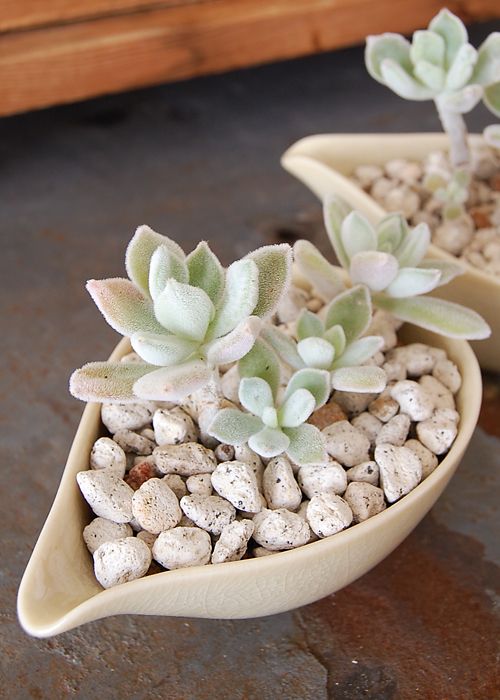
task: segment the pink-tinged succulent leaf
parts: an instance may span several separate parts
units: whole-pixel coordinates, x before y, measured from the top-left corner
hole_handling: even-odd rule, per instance
[[[330,393],[330,375],[328,371],[312,368],[306,368],[300,370],[293,374],[288,383],[284,396],[284,402],[295,392],[299,389],[306,389],[314,396],[316,403],[316,409],[325,404],[329,397]]]
[[[155,315],[165,328],[172,333],[184,338],[201,342],[205,337],[210,322],[214,314],[214,307],[208,295],[201,289],[180,283],[173,279],[169,279],[163,291],[155,300],[154,305]]]
[[[291,277],[292,259],[292,250],[288,244],[276,244],[262,247],[248,254],[245,259],[249,259],[255,262],[259,270],[258,281],[258,299],[252,314],[265,319],[274,313],[289,287]]]
[[[334,361],[335,350],[331,343],[323,338],[317,337],[309,337],[300,341],[297,346],[297,350],[306,367],[321,369],[329,369]]]
[[[176,336],[167,334],[159,335],[144,333],[133,334],[131,341],[132,347],[135,351],[144,361],[156,366],[170,366],[179,364],[185,361],[196,351],[199,346],[197,342]]]
[[[249,438],[248,443],[249,447],[256,453],[265,458],[271,458],[280,455],[288,448],[290,441],[288,437],[280,429],[272,428],[266,426],[260,431]]]
[[[378,295],[374,298],[374,302],[377,307],[388,311],[401,320],[409,322],[426,329],[449,337],[474,340],[487,338],[491,335],[491,330],[486,322],[474,311],[452,302],[430,297],[420,297],[400,299],[391,298],[384,295]]]
[[[279,361],[275,352],[266,342],[259,338],[255,342],[251,350],[238,362],[238,371],[241,378],[246,377],[259,377],[267,382],[271,388],[274,398],[279,386],[281,375]]]
[[[429,30],[441,36],[444,40],[446,48],[445,59],[445,68],[449,68],[452,64],[461,46],[467,42],[468,36],[465,26],[461,20],[447,9],[442,9],[431,21],[429,25]]]
[[[133,389],[136,396],[141,399],[157,401],[170,401],[177,402],[182,400],[190,394],[206,385],[210,380],[212,376],[211,368],[205,363],[199,360],[195,360],[179,365],[158,369],[137,380],[134,385]]]
[[[296,349],[296,345],[289,336],[275,326],[265,326],[261,334],[262,339],[271,346],[281,359],[281,360],[295,369],[303,368],[304,364]]]
[[[226,275],[225,288],[214,318],[210,326],[207,338],[212,339],[223,336],[232,330],[242,321],[252,315],[258,299],[259,289],[259,271],[255,262],[249,259],[244,259],[235,262],[227,268]]]
[[[335,390],[362,393],[379,393],[383,391],[387,382],[386,374],[381,368],[373,366],[344,367],[333,370],[331,380],[332,386]]]
[[[326,328],[329,329],[333,326],[340,325],[344,331],[347,343],[350,343],[362,335],[367,329],[371,321],[372,309],[370,295],[368,289],[364,286],[358,285],[337,296],[329,305],[326,314]]]
[[[304,308],[301,312],[297,321],[297,336],[299,340],[302,340],[309,337],[322,337],[325,331],[323,322],[317,315]]]
[[[438,269],[431,269],[405,267],[400,269],[396,277],[390,285],[385,289],[385,293],[392,297],[399,298],[404,297],[417,296],[431,291],[440,285],[441,271]]]
[[[216,414],[208,429],[208,433],[223,443],[237,446],[245,444],[253,434],[260,432],[264,427],[262,421],[258,417],[243,412],[236,409],[227,408],[220,411]]]
[[[165,331],[155,317],[153,308],[151,303],[131,281],[121,278],[112,278],[103,280],[88,280],[86,287],[93,300],[110,326],[122,335],[130,337],[137,332],[161,333]]]
[[[315,397],[307,389],[301,388],[291,394],[283,403],[278,412],[278,417],[280,425],[284,428],[295,428],[305,423],[315,409],[316,405]]]
[[[85,365],[73,373],[70,379],[69,388],[71,394],[78,399],[89,402],[126,403],[137,402],[138,398],[133,391],[133,386],[137,380],[155,370],[151,365],[143,363],[103,362],[93,362]]]
[[[295,243],[293,250],[294,252],[294,261],[298,269],[312,286],[316,294],[324,301],[330,301],[332,298],[345,289],[344,281],[340,269],[330,263],[310,241],[304,240],[300,240]]]
[[[323,212],[325,227],[329,238],[337,258],[342,267],[349,268],[349,259],[342,243],[341,232],[342,223],[345,218],[352,210],[345,201],[338,197],[334,196],[326,197],[323,204]]]
[[[172,252],[166,245],[163,244],[156,249],[151,257],[149,272],[149,292],[154,301],[165,288],[168,279],[172,278],[182,283],[188,283],[188,270],[185,260]]]
[[[485,88],[484,93],[483,100],[485,104],[492,113],[499,117],[500,117],[500,81],[496,83]]]
[[[372,291],[376,292],[385,289],[395,278],[398,272],[399,267],[397,259],[393,255],[377,251],[366,251],[358,253],[352,258],[349,273],[351,280],[354,284],[366,285]]]
[[[185,254],[181,247],[171,239],[156,232],[148,226],[143,225],[138,227],[127,248],[125,259],[126,270],[129,277],[143,292],[147,297],[149,293],[149,269],[151,257],[158,246],[163,245],[167,246],[171,252],[179,258],[183,259]]]
[[[391,59],[384,59],[380,67],[384,83],[394,92],[401,97],[405,99],[420,101],[431,99],[435,96],[434,90],[424,85],[413,78],[402,66]]]
[[[362,364],[368,360],[384,346],[384,339],[379,336],[365,336],[347,346],[344,352],[333,364],[334,369],[342,367],[350,367]]]
[[[206,241],[201,241],[194,251],[189,254],[186,260],[189,271],[189,283],[204,290],[216,307],[219,302],[224,288],[224,271],[222,266],[216,255],[212,252]]]
[[[287,451],[287,454],[293,462],[299,465],[327,463],[328,459],[322,434],[315,426],[309,424],[305,424],[294,428],[284,428],[283,431],[290,441]]]
[[[413,33],[410,51],[410,57],[411,61],[414,65],[422,61],[426,61],[431,63],[436,66],[441,67],[444,65],[446,47],[443,37],[436,33],[428,30],[418,30]]]
[[[400,267],[414,267],[418,266],[424,257],[430,244],[431,235],[428,225],[424,223],[420,223],[416,227],[409,231],[400,245],[396,250],[394,254],[399,262]]]
[[[335,350],[335,357],[340,357],[344,352],[346,345],[347,341],[346,336],[344,330],[341,325],[335,325],[330,328],[324,333],[324,338],[331,343]]]
[[[448,72],[446,79],[446,90],[460,90],[468,83],[473,73],[478,57],[478,52],[471,44],[467,43],[462,45],[457,53],[453,62]]]
[[[376,228],[378,242],[377,243],[377,248],[379,251],[394,254],[394,251],[398,248],[408,231],[408,226],[403,216],[397,213],[391,213],[381,219]]]
[[[265,409],[274,406],[274,397],[270,386],[265,380],[259,377],[243,377],[240,382],[239,391],[239,400],[243,407],[251,413],[257,416],[261,417]]]
[[[217,365],[238,361],[248,353],[251,349],[262,328],[262,320],[256,316],[252,316],[243,321],[232,331],[225,336],[221,338],[216,339],[206,346],[205,351],[207,360],[210,364]]]
[[[471,82],[484,86],[489,86],[496,82],[499,82],[500,68],[500,32],[493,32],[487,37],[478,50],[478,56]]]
[[[341,236],[343,247],[349,259],[358,253],[364,251],[375,251],[377,248],[377,236],[373,227],[363,215],[356,211],[351,211],[343,221],[341,227]]]
[[[405,68],[407,71],[411,71],[412,66],[410,56],[411,45],[405,38],[398,34],[390,33],[386,33],[376,36],[368,36],[366,41],[365,56],[365,64],[368,71],[371,76],[380,83],[386,84],[381,69],[381,63],[387,59],[391,59]]]

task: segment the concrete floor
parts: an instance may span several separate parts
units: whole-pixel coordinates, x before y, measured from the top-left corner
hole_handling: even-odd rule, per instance
[[[498,505],[500,378],[487,377],[482,424],[455,479],[429,516],[393,554],[368,575],[337,594],[300,610],[265,619],[235,622],[156,618],[122,617],[100,621],[50,640],[32,640],[18,627],[15,610],[16,591],[25,566],[52,501],[83,406],[67,394],[69,372],[89,360],[105,358],[117,340],[84,292],[84,280],[123,274],[123,249],[136,226],[144,222],[178,240],[187,250],[204,237],[226,263],[260,244],[306,235],[327,248],[317,225],[319,206],[311,194],[279,168],[279,155],[298,137],[317,132],[438,130],[437,119],[430,104],[404,102],[367,77],[359,48],[82,103],[0,121],[0,198],[2,215],[1,306],[4,323],[1,421],[4,483],[0,495],[3,518],[0,575],[0,698],[124,698],[304,700],[335,698],[485,700],[500,696],[495,658],[500,628],[495,612],[495,593],[499,588]],[[494,120],[480,107],[467,120],[474,131]],[[473,41],[477,45],[495,26],[474,26]]]

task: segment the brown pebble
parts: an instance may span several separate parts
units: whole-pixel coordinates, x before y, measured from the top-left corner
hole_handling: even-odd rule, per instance
[[[156,476],[156,471],[154,467],[151,463],[145,461],[136,465],[129,471],[124,480],[134,491],[138,490],[141,485],[146,481]]]
[[[312,414],[308,422],[315,426],[321,430],[336,422],[346,420],[347,416],[340,406],[334,401],[330,401],[321,407]]]
[[[500,173],[498,172],[494,174],[490,180],[490,187],[495,191],[500,191]]]
[[[490,218],[491,212],[491,207],[488,206],[487,208],[481,207],[472,207],[469,211],[470,216],[471,216],[474,222],[476,229],[487,228],[491,226],[491,222]]]

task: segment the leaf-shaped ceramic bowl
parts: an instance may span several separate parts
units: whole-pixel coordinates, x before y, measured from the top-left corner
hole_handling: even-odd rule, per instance
[[[356,167],[363,164],[382,165],[391,159],[400,158],[423,160],[427,154],[433,151],[447,149],[447,137],[443,134],[409,134],[322,134],[303,138],[290,147],[282,157],[282,164],[285,169],[307,185],[320,199],[329,194],[336,194],[344,198],[352,207],[361,211],[374,223],[387,213],[381,206],[350,179]],[[498,347],[500,335],[500,280],[464,262],[465,273],[444,286],[437,289],[435,295],[475,309],[490,325],[493,334],[488,340],[471,343],[482,368],[500,372],[500,353]],[[456,263],[461,261],[436,246],[430,245],[428,257],[451,261]],[[474,135],[470,137],[472,143],[479,141],[481,137]]]
[[[481,402],[481,376],[475,356],[466,342],[446,339],[409,327],[403,336],[404,341],[422,341],[444,348],[459,367],[463,377],[463,383],[457,398],[461,418],[458,435],[449,453],[433,473],[409,494],[380,514],[341,533],[294,550],[266,557],[158,573],[104,591],[94,577],[91,557],[82,539],[82,530],[92,516],[79,491],[75,477],[76,473],[87,468],[92,443],[102,434],[99,404],[88,404],[84,411],[55,500],[26,569],[18,594],[18,615],[25,632],[38,637],[49,637],[93,620],[117,614],[134,614],[215,618],[250,618],[286,611],[315,601],[344,587],[368,571],[382,560],[410,533],[439,497],[458,465],[475,427]],[[116,360],[129,351],[128,341],[122,340],[110,358]]]

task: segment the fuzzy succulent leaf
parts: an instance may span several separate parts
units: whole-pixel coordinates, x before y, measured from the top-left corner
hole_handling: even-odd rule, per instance
[[[356,367],[344,367],[333,370],[331,378],[332,388],[339,391],[345,391],[361,393],[379,393],[383,391],[387,382],[387,378],[385,373],[381,368],[373,366],[362,366]]]
[[[208,429],[208,433],[223,443],[237,446],[245,444],[252,435],[263,429],[263,423],[258,417],[232,408],[226,408],[219,411],[215,416]]]
[[[180,283],[173,279],[169,279],[164,289],[154,302],[155,315],[164,327],[173,334],[192,340],[200,341],[204,339],[210,322],[214,314],[214,307],[209,297],[202,289],[185,284]]]
[[[294,369],[299,369],[305,366],[297,350],[296,345],[289,336],[279,329],[271,325],[265,326],[261,334],[262,339],[270,345],[282,360]]]
[[[324,199],[323,208],[324,221],[327,233],[339,263],[345,268],[349,268],[349,258],[344,248],[341,235],[341,231],[342,223],[351,210],[348,204],[340,198],[335,196],[331,196]]]
[[[296,428],[305,422],[310,416],[315,409],[316,403],[315,397],[306,388],[300,388],[291,394],[283,403],[278,412],[279,423],[282,428]]]
[[[384,339],[379,336],[365,336],[347,346],[343,353],[333,364],[334,369],[342,367],[350,367],[362,364],[368,360],[383,347]]]
[[[486,127],[483,132],[483,136],[486,143],[492,147],[496,149],[500,149],[500,124],[493,124]]]
[[[93,300],[110,326],[115,330],[125,336],[129,337],[138,332],[162,333],[164,330],[156,318],[151,303],[132,282],[123,278],[112,278],[103,280],[88,280],[86,287]]]
[[[341,326],[344,331],[347,343],[350,343],[362,335],[366,330],[371,322],[372,308],[370,296],[368,289],[362,285],[358,285],[337,296],[330,304],[327,309],[325,325],[328,330],[333,326],[337,325]]]
[[[176,256],[183,259],[185,255],[181,247],[176,243],[167,237],[156,232],[148,226],[144,225],[138,227],[134,235],[129,243],[126,251],[125,262],[127,274],[134,284],[147,296],[149,295],[149,273],[150,261],[153,254],[157,247],[164,245]]]
[[[266,426],[261,430],[254,434],[249,438],[248,443],[249,447],[256,453],[265,458],[271,458],[277,456],[287,450],[290,440],[286,434],[277,428],[271,428]]]
[[[478,50],[477,60],[471,82],[487,87],[499,81],[500,69],[500,32],[493,32],[487,37]]]
[[[341,325],[334,325],[325,332],[323,336],[326,340],[332,344],[335,350],[335,357],[340,357],[344,352],[347,342],[346,336],[344,330]]]
[[[267,318],[274,313],[287,290],[290,282],[292,262],[292,250],[288,244],[264,246],[248,254],[245,259],[249,259],[255,262],[259,271],[258,278],[258,298],[252,314],[263,318]]]
[[[341,238],[344,250],[349,259],[361,251],[373,251],[377,249],[377,236],[374,229],[365,217],[360,213],[356,211],[351,211],[343,221],[341,227]]]
[[[227,270],[224,291],[214,319],[209,329],[208,338],[216,338],[225,335],[236,327],[242,321],[253,314],[259,296],[259,271],[255,261],[248,259],[242,259],[231,264]]]
[[[210,364],[219,365],[237,361],[246,355],[251,349],[262,328],[262,320],[254,315],[243,321],[232,331],[226,335],[211,342],[206,348],[206,359]]]
[[[135,382],[133,389],[136,396],[140,399],[158,401],[170,401],[177,402],[182,400],[190,394],[206,385],[212,376],[212,371],[206,363],[200,360],[195,360],[171,367],[163,367],[143,376]]]
[[[382,62],[387,59],[391,59],[404,67],[408,70],[411,70],[410,50],[410,44],[405,38],[398,34],[390,33],[386,33],[378,36],[368,36],[366,41],[365,58],[366,67],[370,75],[380,83],[385,84],[381,68]]]
[[[271,388],[274,398],[280,382],[280,366],[276,354],[268,344],[259,338],[255,342],[251,350],[239,361],[238,366],[239,375],[241,378],[248,377],[259,377],[267,382]]]
[[[444,93],[439,96],[440,104],[446,108],[450,113],[464,114],[470,112],[479,102],[484,95],[484,91],[482,87],[478,85],[468,85],[459,90],[454,92]]]
[[[155,368],[148,364],[142,363],[104,362],[91,362],[72,373],[70,380],[69,389],[73,396],[84,401],[115,403],[137,402],[137,397],[132,390],[136,381],[148,373],[152,372]]]
[[[132,347],[135,351],[144,361],[156,366],[170,366],[181,363],[188,359],[196,350],[198,346],[197,342],[176,336],[165,334],[159,335],[148,333],[136,333],[131,338],[131,343]]]
[[[471,78],[478,56],[476,49],[468,43],[461,45],[450,68],[446,77],[446,90],[459,90],[465,86]]]
[[[446,79],[446,74],[442,67],[437,66],[430,62],[421,59],[414,67],[413,73],[420,83],[426,87],[431,89],[433,93],[436,93],[442,91],[444,87]]]
[[[202,241],[198,245],[187,257],[186,261],[189,274],[189,284],[203,289],[209,297],[216,307],[223,292],[225,279],[223,267],[217,257],[211,250],[206,242]]]
[[[284,396],[285,402],[297,389],[307,389],[315,398],[317,408],[325,404],[329,397],[330,391],[330,379],[328,371],[312,368],[304,368],[294,373],[288,383]]]
[[[365,251],[357,253],[352,259],[349,271],[351,281],[355,284],[360,284],[365,285],[372,291],[376,292],[385,289],[395,278],[398,272],[399,265],[397,260],[392,254],[376,251]]]
[[[431,235],[428,225],[424,223],[420,223],[408,232],[394,254],[398,261],[400,267],[414,267],[418,266],[425,255],[430,244]]]
[[[306,367],[321,369],[330,369],[335,355],[335,350],[331,343],[320,337],[308,337],[300,341],[297,346],[297,350]]]
[[[338,268],[331,264],[310,241],[300,240],[294,244],[294,260],[299,270],[311,283],[316,293],[325,301],[329,301],[340,292],[344,290],[345,286],[342,276]]]
[[[312,425],[308,424],[304,424],[294,428],[285,428],[284,431],[289,439],[289,444],[286,452],[292,461],[299,465],[327,463],[328,457],[326,451],[323,437],[319,429]]]
[[[403,216],[398,213],[391,213],[380,220],[376,228],[378,241],[376,247],[379,251],[394,254],[408,232],[408,226]]]
[[[173,278],[179,282],[184,283],[188,283],[188,271],[185,260],[174,253],[164,244],[161,244],[154,252],[150,259],[149,276],[149,292],[153,300],[163,291],[169,278]]]
[[[421,327],[449,337],[475,340],[487,338],[492,333],[488,325],[476,312],[455,303],[436,298],[421,297],[397,299],[378,294],[373,300],[377,307],[388,311],[401,320],[409,322]]]
[[[484,93],[483,100],[485,104],[492,113],[499,117],[500,117],[500,81],[496,83],[489,86],[484,89]]]
[[[262,417],[265,408],[274,407],[274,400],[273,393],[269,384],[262,378],[256,376],[252,377],[243,377],[240,382],[239,389],[239,400],[243,407],[256,416]]]
[[[434,95],[434,89],[426,86],[414,79],[401,65],[390,59],[385,59],[381,65],[381,71],[384,83],[398,95],[405,99],[420,101],[431,99]]]
[[[301,312],[297,321],[297,336],[299,340],[302,340],[309,337],[322,337],[325,330],[323,322],[321,320],[317,315],[304,308]]]
[[[439,286],[441,275],[441,271],[438,269],[427,268],[429,269],[404,267],[400,269],[394,280],[385,289],[385,293],[392,297],[397,298],[415,296],[427,293]]]
[[[441,36],[444,40],[446,49],[445,58],[445,67],[448,68],[452,65],[455,58],[462,45],[466,43],[468,38],[467,31],[462,21],[455,15],[446,9],[442,9],[431,21],[429,25],[429,30]]]
[[[446,48],[443,37],[436,33],[428,30],[416,30],[413,35],[410,50],[410,57],[413,64],[417,64],[421,61],[426,61],[430,62],[434,65],[440,67],[444,64]]]

